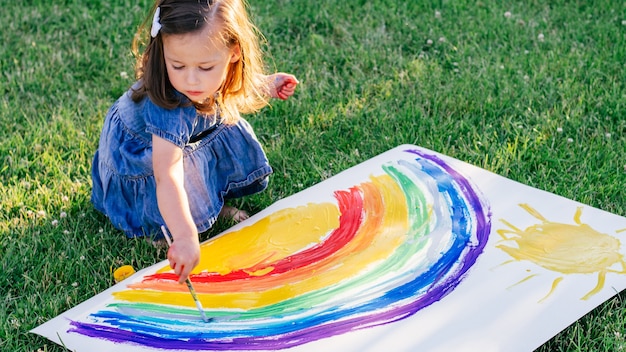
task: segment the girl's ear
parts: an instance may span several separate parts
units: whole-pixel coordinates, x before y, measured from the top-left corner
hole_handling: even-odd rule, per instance
[[[234,63],[240,60],[241,58],[241,49],[239,44],[236,44],[231,50],[231,55],[230,62],[233,63]]]

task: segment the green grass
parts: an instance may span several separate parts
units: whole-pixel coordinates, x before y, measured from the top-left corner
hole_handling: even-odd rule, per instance
[[[245,199],[240,205],[254,212],[404,142],[416,144],[470,163],[512,179],[620,215],[626,215],[624,188],[626,184],[626,5],[614,0],[495,1],[305,0],[250,0],[254,20],[266,36],[269,68],[296,73],[302,83],[295,97],[249,117],[276,171],[267,192]],[[113,285],[111,269],[126,263],[142,269],[166,257],[143,240],[127,240],[90,205],[90,165],[106,109],[131,85],[133,66],[129,42],[151,2],[144,0],[78,1],[18,1],[0,0],[0,74],[0,271],[0,351],[63,351],[60,347],[27,331]],[[539,351],[616,351],[626,349],[626,294],[624,290],[547,342]],[[218,233],[229,224],[222,224],[202,237]]]

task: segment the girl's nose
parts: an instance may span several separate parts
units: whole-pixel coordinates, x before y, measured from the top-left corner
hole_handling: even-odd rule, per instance
[[[199,81],[197,73],[196,74],[195,70],[189,70],[188,74],[187,75],[187,83],[190,84],[190,85],[199,83]]]

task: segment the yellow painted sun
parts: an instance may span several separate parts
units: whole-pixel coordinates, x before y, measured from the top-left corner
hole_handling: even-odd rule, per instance
[[[514,242],[517,247],[501,244],[495,246],[511,256],[514,261],[529,261],[548,270],[564,274],[597,274],[597,285],[580,299],[586,300],[601,291],[604,286],[607,273],[613,273],[626,274],[626,263],[623,256],[620,252],[621,244],[617,238],[597,231],[587,224],[581,223],[582,207],[578,207],[573,218],[575,224],[558,223],[549,221],[537,211],[527,204],[519,204],[525,211],[542,222],[522,230],[501,218],[501,221],[509,228],[496,230],[502,238],[501,242]],[[565,276],[558,276],[553,282],[551,290],[540,302],[550,296],[558,284],[563,280]],[[525,278],[518,283],[528,280],[534,275]]]

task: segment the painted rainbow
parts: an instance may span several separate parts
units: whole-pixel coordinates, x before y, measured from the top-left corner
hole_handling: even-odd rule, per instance
[[[214,318],[211,324],[202,321],[185,286],[179,284],[168,266],[113,294],[113,303],[79,321],[73,321],[68,332],[124,344],[132,344],[161,349],[192,350],[274,350],[287,348],[336,335],[401,320],[440,300],[457,287],[484,249],[491,229],[489,206],[469,180],[436,155],[412,149],[405,151],[410,158],[383,163],[379,175],[372,175],[364,182],[334,193],[335,202],[314,203],[278,210],[248,226],[212,239],[202,245],[202,261],[191,278],[207,315]]]

